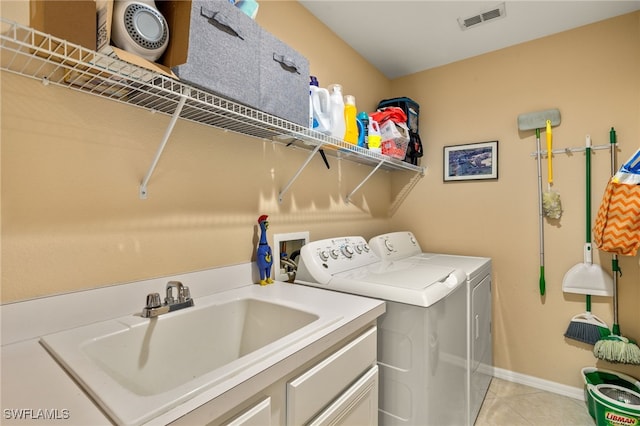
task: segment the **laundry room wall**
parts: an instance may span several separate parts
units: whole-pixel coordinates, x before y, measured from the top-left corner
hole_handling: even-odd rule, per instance
[[[347,93],[356,95],[359,109],[372,110],[381,98],[408,95],[421,104],[421,135],[425,145],[426,176],[415,181],[413,174],[378,172],[347,205],[342,198],[371,171],[371,167],[333,159],[330,171],[315,157],[280,205],[277,192],[297,170],[309,153],[179,120],[149,187],[149,199],[138,200],[138,186],[151,161],[170,118],[2,72],[1,79],[1,303],[188,271],[251,261],[257,240],[256,217],[269,214],[269,234],[309,230],[312,239],[351,234],[368,237],[393,230],[412,229],[425,250],[492,257],[494,261],[494,350],[497,368],[580,387],[579,369],[596,363],[588,347],[562,337],[572,316],[584,311],[584,297],[561,293],[562,275],[581,260],[584,240],[583,154],[555,156],[555,187],[561,194],[565,212],[559,222],[545,225],[547,294],[541,298],[538,292],[538,244],[535,148],[533,132],[517,132],[516,115],[554,107],[562,110],[562,124],[553,130],[556,147],[581,146],[587,133],[596,145],[608,143],[608,128],[615,126],[620,144],[619,163],[627,159],[640,143],[640,13],[631,14],[392,81],[384,77],[295,1],[261,1],[257,22],[308,57],[320,84],[342,83]],[[490,140],[499,140],[499,180],[485,182],[442,183],[442,146]],[[620,321],[623,334],[640,339],[640,270],[637,258],[621,258]],[[593,212],[597,207],[609,173],[609,153],[598,150],[593,156]],[[25,2],[1,1],[1,16],[26,21]],[[611,299],[594,297],[593,311],[611,324]],[[639,368],[596,364],[640,377]],[[595,260],[610,270],[610,255],[596,252]]]
[[[264,213],[270,217],[269,239],[275,233],[309,231],[314,239],[346,234],[365,235],[388,231],[388,208],[393,197],[387,172],[379,171],[346,203],[343,198],[368,175],[372,167],[329,157],[329,171],[318,154],[278,203],[278,193],[308,157],[308,152],[179,120],[149,184],[147,201],[138,198],[138,187],[147,171],[169,122],[169,117],[3,72],[1,76],[1,219],[2,303],[185,272],[252,261],[258,239],[257,218]],[[261,2],[258,23],[307,57],[322,86],[341,82],[346,94],[355,94],[362,109],[372,109],[378,100],[388,95],[391,82],[295,2]],[[28,25],[28,1],[2,1],[2,16]]]
[[[640,145],[640,13],[633,13],[391,81],[393,96],[410,96],[421,105],[420,127],[428,170],[391,219],[393,229],[410,229],[415,233],[424,250],[491,257],[493,261],[493,325],[495,366],[505,370],[572,386],[582,387],[581,367],[595,365],[640,377],[640,368],[596,362],[590,346],[563,337],[572,317],[585,311],[585,296],[561,292],[564,274],[574,265],[582,262],[585,237],[585,153],[558,154],[553,157],[554,189],[560,193],[564,213],[559,221],[544,221],[546,294],[540,297],[538,281],[539,261],[537,183],[535,131],[518,131],[517,115],[558,107],[562,115],[561,124],[553,129],[554,148],[584,147],[586,135],[590,135],[594,145],[608,145],[610,127],[615,127],[619,141],[618,163],[622,164]],[[491,181],[443,182],[443,146],[499,140],[499,179]],[[621,276],[619,282],[619,321],[623,335],[640,339],[640,256],[620,258]],[[610,155],[608,150],[597,150],[592,155],[592,217],[594,221],[610,172]],[[593,297],[593,313],[612,325],[612,298]],[[595,252],[595,261],[611,272],[611,254]],[[543,175],[546,190],[546,166],[544,162]]]

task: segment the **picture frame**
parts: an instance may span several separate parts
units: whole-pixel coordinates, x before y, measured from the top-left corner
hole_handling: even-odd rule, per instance
[[[443,179],[445,182],[454,181],[485,180],[498,179],[498,141],[489,141],[487,142],[474,143],[449,146],[445,146],[443,154],[444,165],[443,170]]]

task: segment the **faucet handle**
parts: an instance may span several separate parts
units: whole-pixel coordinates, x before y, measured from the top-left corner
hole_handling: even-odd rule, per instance
[[[166,286],[166,291],[165,304],[170,305],[181,301],[180,299],[183,293],[183,284],[179,281],[169,281]],[[174,286],[176,289],[176,299],[173,295],[173,290]]]
[[[159,293],[151,293],[147,295],[146,302],[146,308],[156,308],[161,306],[161,299]]]
[[[190,290],[188,286],[184,286],[182,289],[183,302],[184,301],[191,299]]]

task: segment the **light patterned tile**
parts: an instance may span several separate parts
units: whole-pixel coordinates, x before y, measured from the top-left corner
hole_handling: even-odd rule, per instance
[[[511,382],[494,378],[488,392],[475,424],[475,426],[547,426],[551,425],[558,426],[592,426],[596,423],[589,415],[586,405],[583,401]]]
[[[505,403],[502,398],[487,398],[484,402],[474,426],[530,426],[533,424],[513,410],[511,406]]]
[[[495,378],[493,378],[489,390],[490,392],[497,397],[520,395],[531,394],[531,393],[540,392],[540,390],[531,387],[508,381]]]
[[[542,391],[530,394],[504,398],[506,404],[510,406],[516,412],[536,425],[589,425],[591,420],[585,404],[581,407],[574,403],[572,399],[564,396]]]

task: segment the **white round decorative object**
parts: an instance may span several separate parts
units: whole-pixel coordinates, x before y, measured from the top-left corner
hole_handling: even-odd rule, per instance
[[[169,30],[166,20],[157,9],[153,0],[115,0],[114,6],[111,41],[118,47],[150,61],[155,61],[162,55],[168,45],[169,37]]]

